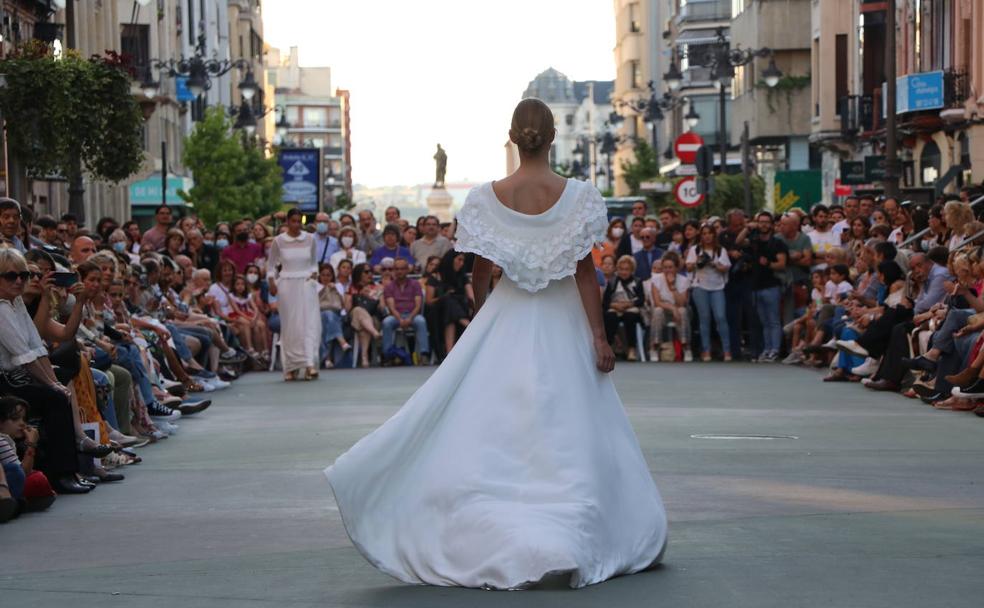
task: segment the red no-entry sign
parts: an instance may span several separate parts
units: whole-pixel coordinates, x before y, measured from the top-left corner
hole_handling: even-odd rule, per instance
[[[691,131],[682,134],[677,138],[674,144],[674,150],[679,160],[684,164],[691,164],[695,163],[697,150],[705,143],[702,137]]]

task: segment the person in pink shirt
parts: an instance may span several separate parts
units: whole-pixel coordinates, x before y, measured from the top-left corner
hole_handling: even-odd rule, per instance
[[[227,246],[221,251],[220,260],[228,260],[234,264],[238,274],[244,273],[247,266],[260,258],[264,257],[264,250],[261,244],[249,242],[249,226],[245,221],[239,220],[232,225],[233,237],[233,242]]]

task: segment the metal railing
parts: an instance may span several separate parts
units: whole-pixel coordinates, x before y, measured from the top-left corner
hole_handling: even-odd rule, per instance
[[[926,228],[906,239],[900,246],[901,249],[908,245],[917,241],[930,232],[930,228]],[[961,243],[957,245],[957,250],[958,249],[967,243],[972,241],[982,235],[984,235],[984,231],[982,231],[961,241]],[[984,196],[982,196],[969,203],[972,209],[976,207],[981,203],[984,202]]]
[[[732,16],[732,9],[730,0],[714,0],[707,2],[699,2],[691,1],[681,7],[676,19],[677,23],[704,21],[719,21],[730,20]]]

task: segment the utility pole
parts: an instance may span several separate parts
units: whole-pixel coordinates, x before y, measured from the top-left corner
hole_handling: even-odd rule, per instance
[[[886,145],[885,150],[884,193],[888,196],[898,196],[899,186],[896,117],[897,104],[896,99],[897,88],[896,71],[896,4],[894,0],[887,3],[886,13],[885,54],[886,88],[885,102],[886,108]]]
[[[727,147],[726,102],[726,94],[725,90],[727,81],[722,75],[720,82],[719,99],[720,126],[719,127],[720,166],[719,175],[726,175]]]
[[[749,126],[748,121],[744,121],[741,142],[741,156],[744,192],[744,203],[746,215],[751,218],[753,210],[753,206],[750,175],[751,169],[750,158]]]
[[[70,165],[67,169],[68,189],[68,211],[75,215],[80,226],[85,223],[84,195],[85,190],[82,172],[81,158],[76,157],[69,160]],[[68,1],[65,6],[66,32],[66,45],[68,49],[77,49],[77,42],[75,18],[76,12],[74,1]]]

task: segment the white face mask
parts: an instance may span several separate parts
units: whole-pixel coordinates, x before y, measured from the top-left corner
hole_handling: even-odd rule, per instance
[[[354,243],[354,238],[350,236],[343,236],[340,240],[342,246],[346,248],[352,247]]]
[[[624,235],[624,229],[620,227],[616,227],[611,230],[611,235],[617,239],[620,238]]]
[[[255,284],[258,280],[259,279],[259,275],[254,273],[250,273],[246,275],[246,278],[247,282],[251,284]]]

